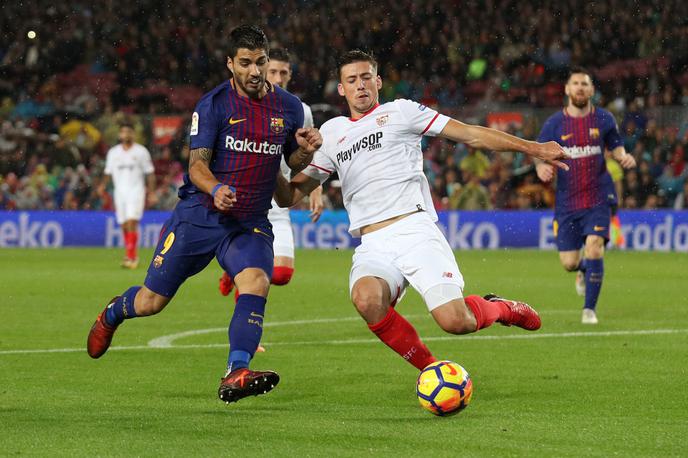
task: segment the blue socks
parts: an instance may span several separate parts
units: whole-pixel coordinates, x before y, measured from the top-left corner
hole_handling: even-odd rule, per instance
[[[579,265],[577,270],[578,270],[584,273],[586,272],[587,266],[586,262],[587,262],[586,258],[581,258]]]
[[[229,336],[230,350],[228,358],[228,370],[230,371],[242,368],[247,368],[261,340],[263,327],[263,318],[265,309],[266,299],[260,296],[249,294],[241,294],[238,298],[228,332]]]
[[[604,271],[603,259],[588,259],[584,261],[585,263],[585,280],[586,286],[585,303],[584,307],[594,310],[601,290]]]
[[[125,291],[112,305],[107,308],[104,319],[106,324],[112,327],[116,327],[126,319],[137,317],[134,307],[134,300],[137,293],[141,288],[140,286],[134,286]]]

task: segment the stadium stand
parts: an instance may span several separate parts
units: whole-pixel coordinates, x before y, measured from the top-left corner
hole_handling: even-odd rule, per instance
[[[627,150],[635,155],[639,169],[625,173],[609,164],[626,208],[673,207],[683,195],[687,175],[688,39],[688,2],[650,0],[631,8],[619,0],[584,5],[572,0],[541,5],[538,1],[495,0],[486,2],[383,0],[356,9],[357,2],[319,1],[262,2],[259,8],[233,9],[231,2],[182,0],[163,5],[151,0],[126,0],[98,3],[77,0],[63,4],[34,0],[3,5],[0,17],[0,209],[111,209],[112,198],[101,182],[105,151],[116,141],[117,125],[124,119],[135,122],[139,141],[149,146],[156,162],[158,189],[148,198],[148,208],[171,209],[188,156],[186,121],[200,95],[229,76],[224,68],[227,29],[245,21],[256,21],[281,33],[296,59],[292,90],[308,104],[323,104],[316,117],[339,112],[342,103],[336,92],[333,58],[353,46],[377,50],[384,82],[383,99],[411,98],[461,118],[490,124],[490,113],[521,113],[521,118],[498,121],[499,127],[526,138],[534,138],[542,121],[563,103],[563,77],[572,63],[593,69],[598,89],[597,104],[608,108],[616,115],[625,138]],[[426,168],[438,209],[537,208],[552,206],[552,189],[536,180],[529,158],[505,154],[486,159],[486,152],[429,138],[426,143]],[[326,191],[329,206],[341,207],[341,198],[335,185]],[[515,15],[527,19],[514,24],[508,19]]]

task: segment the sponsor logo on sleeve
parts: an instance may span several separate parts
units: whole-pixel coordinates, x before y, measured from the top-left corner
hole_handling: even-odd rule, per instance
[[[191,126],[190,131],[190,135],[196,135],[198,134],[199,122],[199,114],[195,111],[192,116]]]

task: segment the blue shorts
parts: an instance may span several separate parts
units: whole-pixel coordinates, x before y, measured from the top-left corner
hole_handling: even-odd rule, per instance
[[[181,200],[176,207],[172,215],[165,223],[145,280],[145,286],[156,293],[171,298],[185,280],[201,271],[216,257],[221,267],[233,277],[246,268],[261,268],[271,278],[273,267],[273,237],[272,226],[266,216],[240,221],[207,208],[195,201]]]
[[[557,247],[559,251],[572,251],[580,249],[584,245],[587,235],[596,235],[602,237],[608,242],[609,236],[611,213],[610,205],[604,204],[592,208],[563,213],[555,213],[553,226],[556,239]]]

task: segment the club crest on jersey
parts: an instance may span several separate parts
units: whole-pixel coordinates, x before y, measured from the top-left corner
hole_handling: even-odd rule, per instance
[[[384,115],[383,115],[376,118],[376,122],[379,127],[381,127],[385,125],[388,122],[389,116],[388,114]]]
[[[281,133],[284,129],[285,128],[284,123],[284,119],[282,118],[277,118],[271,117],[271,119],[270,128],[272,132],[277,134]]]
[[[600,135],[599,128],[590,128],[589,131],[589,136],[592,138],[599,138]]]

